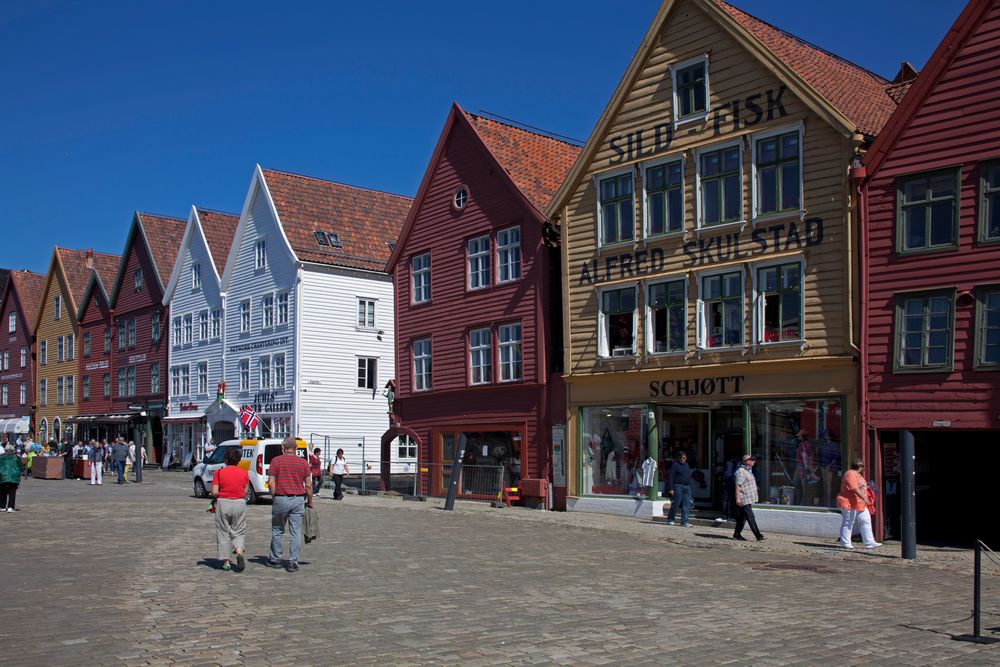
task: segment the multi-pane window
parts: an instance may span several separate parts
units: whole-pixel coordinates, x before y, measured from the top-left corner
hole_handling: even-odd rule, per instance
[[[420,303],[430,300],[431,277],[430,270],[430,253],[414,256],[411,261],[412,291],[412,299],[413,303]]]
[[[953,169],[899,179],[897,221],[898,247],[901,252],[953,247],[957,244],[959,169]]]
[[[655,353],[677,352],[686,349],[686,303],[687,283],[685,279],[649,285],[647,303],[649,311],[649,351]]]
[[[19,389],[19,405],[26,405],[27,401],[27,382],[21,382]]]
[[[896,365],[897,369],[946,369],[951,366],[952,360],[954,314],[954,292],[938,292],[927,294],[903,295],[897,296],[897,310]]]
[[[432,386],[432,362],[431,339],[427,338],[425,339],[415,340],[412,344],[413,366],[413,375],[414,391],[430,390]]]
[[[198,329],[199,333],[199,340],[204,341],[208,339],[209,331],[209,314],[208,310],[203,310],[199,312],[199,325]]]
[[[159,311],[156,311],[151,314],[151,339],[153,343],[158,343],[161,336],[161,315]]]
[[[490,237],[487,235],[469,240],[467,244],[468,262],[468,289],[479,289],[490,285]]]
[[[143,284],[143,272],[141,268],[135,270],[134,275],[134,287],[136,292],[141,291]]]
[[[66,360],[73,360],[75,357],[75,334],[71,334],[65,337],[66,353]]]
[[[497,282],[504,282],[519,279],[521,275],[521,260],[520,227],[511,227],[497,232],[496,242],[497,248]]]
[[[204,362],[198,362],[197,367],[197,393],[200,395],[206,395],[208,392],[208,363],[203,361]]]
[[[8,385],[4,383],[0,389],[0,404],[4,407],[8,407]]]
[[[24,369],[27,365],[28,355],[28,347],[21,347],[20,363],[20,367]]]
[[[700,153],[698,160],[698,172],[700,195],[700,226],[707,226],[739,221],[742,217],[742,203],[740,149],[738,145]]]
[[[602,245],[618,243],[632,240],[634,235],[633,186],[633,177],[631,171],[599,180],[600,207],[599,211],[601,236],[600,241]]]
[[[241,359],[239,363],[239,392],[248,392],[250,388],[250,359]]]
[[[279,292],[276,297],[277,305],[277,325],[279,326],[288,324],[289,320],[289,296],[288,292]]]
[[[261,303],[262,317],[262,328],[273,328],[274,324],[274,295],[269,294],[262,297]]]
[[[262,269],[266,268],[266,243],[265,239],[258,239],[255,244],[255,269]]]
[[[65,360],[64,341],[64,336],[57,336],[57,362],[61,362]]]
[[[75,376],[67,376],[65,379],[66,386],[65,393],[66,403],[75,403]]]
[[[357,388],[361,389],[374,390],[377,385],[377,358],[365,357],[359,357],[357,360]]]
[[[0,366],[1,364],[4,371],[9,370],[10,366],[9,361],[9,351],[5,350],[2,354],[2,358],[0,358]]]
[[[483,328],[469,331],[470,370],[470,383],[474,385],[492,383],[492,340],[490,328]]]
[[[285,354],[277,354],[272,357],[273,388],[284,388],[286,380]]]
[[[170,368],[170,390],[172,396],[177,396],[181,394],[180,389],[180,366],[175,366]]]
[[[124,350],[126,346],[126,327],[124,321],[119,321],[117,326],[118,348],[119,351]]]
[[[103,396],[106,400],[111,397],[111,377],[110,373],[105,373],[103,376]]]
[[[240,303],[240,333],[246,333],[250,332],[251,324],[251,307],[250,300],[245,300]]]
[[[677,69],[674,74],[676,117],[681,119],[707,112],[707,87],[706,62],[702,61],[697,63]]]
[[[8,317],[8,333],[16,333],[16,313],[10,313]]]
[[[57,378],[56,404],[60,405],[64,403],[64,377],[61,376]]]
[[[357,305],[357,327],[362,328],[375,328],[375,300],[369,299],[359,298]]]
[[[980,241],[986,241],[1000,240],[1000,161],[981,164],[980,191]]]
[[[193,334],[193,318],[191,314],[183,315],[182,344],[189,344],[192,342]]]
[[[408,436],[400,435],[397,441],[397,459],[416,459],[418,447],[416,441]]]
[[[38,399],[39,405],[43,406],[47,405],[47,379],[40,379],[38,385],[39,387],[38,392]]]
[[[1000,365],[1000,288],[994,287],[981,290],[978,295],[977,330],[977,365],[982,366],[991,366]]]
[[[127,322],[127,345],[129,349],[133,349],[136,345],[137,331],[137,325],[136,318],[130,318]]]
[[[743,341],[744,324],[743,319],[743,271],[734,271],[725,273],[702,276],[700,285],[701,295],[699,302],[699,346],[705,348],[717,348],[741,345]]]
[[[608,289],[601,292],[599,323],[602,341],[601,350],[602,356],[627,356],[635,354],[636,315],[636,290],[633,286],[628,288]]]
[[[755,145],[756,194],[757,216],[801,209],[801,181],[800,138],[798,130],[757,139]]]
[[[181,395],[190,395],[190,366],[186,364],[180,367]]]
[[[182,336],[181,334],[182,330],[182,322],[180,317],[174,317],[172,320],[172,343],[175,347],[181,344]]]
[[[61,295],[54,295],[54,319],[57,320],[61,319],[62,303]]]
[[[197,289],[201,288],[202,283],[201,278],[201,267],[200,263],[196,263],[191,266],[191,285],[192,289]]]
[[[89,357],[91,353],[91,333],[86,331],[83,335],[82,344],[82,353],[83,357]]]
[[[259,377],[259,388],[264,389],[270,388],[271,384],[270,361],[270,356],[263,356],[258,359]]]
[[[136,395],[136,366],[129,366],[126,370],[126,395],[130,397]]]
[[[211,338],[216,339],[221,337],[222,323],[222,313],[221,309],[213,309],[211,312]]]
[[[645,171],[645,184],[647,207],[647,235],[652,236],[681,231],[683,227],[683,166],[680,160],[670,162],[649,167]]]
[[[291,435],[292,418],[289,416],[274,418],[271,421],[271,437],[282,438]]]
[[[758,332],[759,342],[765,343],[802,340],[803,336],[803,309],[802,268],[799,262],[758,268],[757,275],[758,302],[757,307],[759,328]]]
[[[42,339],[39,343],[39,365],[43,366],[47,364],[47,340]]]
[[[520,323],[511,323],[498,326],[499,374],[499,381],[504,382],[520,381],[523,376],[522,347],[522,328]]]
[[[122,397],[126,396],[126,373],[124,368],[120,368],[117,372],[118,392],[118,396]]]
[[[160,392],[160,366],[159,362],[153,362],[150,366],[150,394],[156,394]]]

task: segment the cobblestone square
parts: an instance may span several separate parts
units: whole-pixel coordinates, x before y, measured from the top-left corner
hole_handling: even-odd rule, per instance
[[[819,539],[772,536],[766,543],[733,543],[726,528],[675,528],[612,517],[495,509],[465,504],[448,514],[436,502],[414,503],[382,498],[349,496],[342,502],[320,497],[321,538],[304,546],[299,573],[265,568],[271,508],[265,504],[249,508],[248,569],[239,574],[216,569],[214,531],[207,501],[191,497],[189,474],[150,471],[142,485],[92,487],[81,481],[26,480],[17,495],[21,512],[1,514],[0,637],[6,665],[295,665],[318,664],[464,665],[512,664],[631,665],[998,664],[1000,646],[956,642],[950,636],[971,632],[971,568],[968,553],[941,553],[905,563],[888,546],[877,552],[841,553]],[[1000,624],[1000,587],[993,567],[984,586],[984,627],[992,637]]]

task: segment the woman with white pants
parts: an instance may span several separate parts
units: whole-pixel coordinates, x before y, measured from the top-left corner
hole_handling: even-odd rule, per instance
[[[87,452],[90,464],[90,485],[102,485],[103,479],[104,447],[95,440],[91,440]]]
[[[854,525],[857,521],[865,548],[872,549],[882,545],[874,540],[871,521],[870,505],[867,494],[868,486],[861,473],[864,466],[862,459],[856,457],[852,462],[851,469],[846,472],[842,480],[840,492],[837,498],[837,505],[842,513],[842,522],[839,541],[841,547],[845,549],[852,549],[852,537]]]

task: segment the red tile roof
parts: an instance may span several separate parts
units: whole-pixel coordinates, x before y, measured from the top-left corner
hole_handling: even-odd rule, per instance
[[[486,146],[511,177],[519,189],[540,211],[544,211],[566,176],[582,149],[576,145],[498,121],[466,112],[468,118]]]
[[[101,253],[94,253],[94,267],[99,278],[106,292],[106,296],[110,296],[110,290],[113,289],[120,262],[120,256]]]
[[[792,35],[734,7],[722,0],[714,0],[718,6],[764,45],[857,126],[858,131],[874,136],[879,132],[896,106],[896,102],[887,92],[888,81],[863,68]]]
[[[170,279],[183,237],[186,224],[186,220],[142,212],[136,212],[141,224],[146,238],[155,267],[159,275],[160,284],[165,289]]]
[[[198,209],[197,213],[217,271],[220,277],[222,276],[239,221],[238,215],[202,209]]]
[[[116,275],[120,258],[117,256],[85,250],[76,250],[56,247],[73,303],[74,318],[88,287],[92,269],[88,264],[88,253],[92,253],[93,257],[92,265],[96,267],[102,267],[100,275],[103,281],[106,274],[112,282]],[[106,288],[114,283],[105,283]]]
[[[383,271],[390,252],[389,243],[394,243],[398,237],[412,202],[411,198],[273,170],[263,169],[263,174],[284,231],[297,257],[303,261],[368,270]],[[318,244],[315,231],[337,234],[342,244],[340,248]]]
[[[33,326],[38,314],[38,309],[41,304],[46,280],[45,275],[25,270],[11,271],[9,278],[12,290],[17,290],[18,297],[24,312],[24,316],[29,327]]]

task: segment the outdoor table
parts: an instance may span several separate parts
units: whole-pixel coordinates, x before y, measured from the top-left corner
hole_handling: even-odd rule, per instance
[[[64,475],[64,459],[60,456],[53,457],[37,456],[33,459],[32,468],[32,476],[41,479],[63,479]]]

